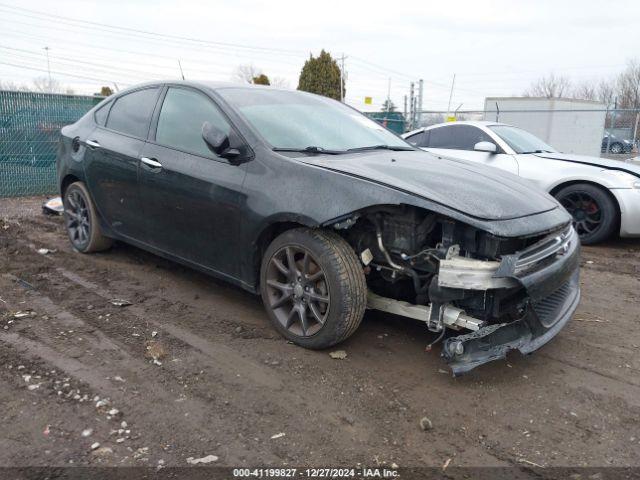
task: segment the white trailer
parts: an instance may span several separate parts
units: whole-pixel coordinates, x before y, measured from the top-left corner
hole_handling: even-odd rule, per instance
[[[605,104],[595,101],[559,98],[513,97],[486,97],[484,119],[513,125],[527,130],[562,152],[595,156],[600,156],[605,124],[606,110]]]

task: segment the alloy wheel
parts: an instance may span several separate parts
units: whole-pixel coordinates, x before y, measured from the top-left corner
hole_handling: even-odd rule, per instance
[[[622,147],[620,144],[616,143],[612,145],[611,144],[610,151],[613,154],[618,154],[622,153]]]
[[[599,229],[603,219],[603,212],[595,199],[586,193],[582,192],[572,192],[558,199],[560,202],[573,217],[573,224],[579,236],[590,235]]]
[[[268,298],[267,307],[271,309],[277,319],[285,329],[296,336],[307,337],[314,335],[323,327],[328,315],[330,303],[330,294],[325,273],[318,262],[308,250],[300,246],[285,246],[276,252],[269,261],[266,273],[266,282]]]
[[[88,208],[86,200],[80,192],[76,190],[72,190],[66,197],[66,203],[64,211],[66,223],[70,238],[74,246],[82,245],[88,242],[90,233],[90,220]]]

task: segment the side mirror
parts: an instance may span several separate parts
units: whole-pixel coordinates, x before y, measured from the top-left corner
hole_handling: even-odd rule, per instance
[[[242,155],[239,149],[230,147],[229,136],[213,125],[208,122],[204,122],[202,129],[202,138],[212,152],[219,156],[227,159],[232,163],[240,163],[236,160]]]
[[[228,135],[223,132],[209,122],[204,122],[202,129],[202,138],[213,153],[220,155],[229,147],[229,140]]]
[[[497,151],[497,147],[494,143],[486,141],[482,141],[477,143],[474,145],[474,151],[484,152],[491,153],[495,154]]]

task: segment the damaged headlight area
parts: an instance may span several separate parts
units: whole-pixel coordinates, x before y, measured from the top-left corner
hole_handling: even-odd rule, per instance
[[[507,352],[514,349],[526,354],[538,348],[556,335],[571,317],[579,302],[579,238],[570,224],[555,231],[519,238],[499,237],[449,218],[410,206],[387,206],[362,212],[334,224],[360,256],[365,270],[369,290],[368,307],[424,321],[429,330],[439,334],[436,341],[443,341],[442,355],[449,364],[454,374],[460,374],[489,361],[504,358]]]

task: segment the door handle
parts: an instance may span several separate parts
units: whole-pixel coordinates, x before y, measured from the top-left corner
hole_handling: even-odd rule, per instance
[[[85,142],[87,146],[91,147],[92,148],[100,148],[100,143],[94,140],[86,140]]]
[[[140,161],[147,165],[154,168],[162,168],[162,164],[159,162],[157,160],[145,157],[141,157]]]

